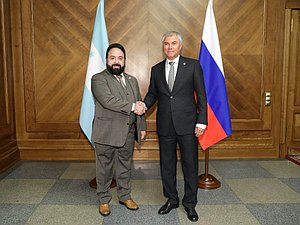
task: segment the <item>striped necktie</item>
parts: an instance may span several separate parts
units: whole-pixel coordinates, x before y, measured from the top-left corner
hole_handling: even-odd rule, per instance
[[[124,89],[126,89],[126,85],[123,80],[123,77],[120,73],[120,75],[116,75],[117,78],[119,82]]]

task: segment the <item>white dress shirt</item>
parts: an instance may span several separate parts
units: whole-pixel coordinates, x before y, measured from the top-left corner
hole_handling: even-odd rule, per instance
[[[174,62],[174,82],[175,80],[178,67],[179,57],[180,57],[179,55],[173,60],[166,59],[165,70],[165,75],[167,83],[168,83],[169,72],[170,70],[171,64],[170,66],[169,62]]]

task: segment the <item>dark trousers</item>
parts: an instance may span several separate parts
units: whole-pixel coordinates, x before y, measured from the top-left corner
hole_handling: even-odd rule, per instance
[[[170,199],[171,203],[179,203],[178,192],[176,186],[177,185],[176,178],[177,152],[177,143],[179,144],[183,174],[184,176],[184,196],[182,200],[183,206],[188,207],[194,207],[197,203],[197,194],[198,186],[197,188],[198,172],[198,142],[197,138],[194,133],[186,135],[177,135],[175,130],[172,125],[170,130],[169,135],[165,136],[159,135],[160,157],[161,174],[162,178],[164,196]]]

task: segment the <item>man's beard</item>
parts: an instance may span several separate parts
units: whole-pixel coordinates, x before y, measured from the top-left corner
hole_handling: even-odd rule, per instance
[[[119,75],[124,72],[125,66],[124,64],[123,68],[120,64],[114,64],[110,65],[106,64],[107,69],[110,73],[115,75]]]

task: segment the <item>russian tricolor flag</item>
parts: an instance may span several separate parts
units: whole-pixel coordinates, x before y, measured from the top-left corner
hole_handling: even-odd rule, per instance
[[[98,4],[97,11],[94,24],[94,28],[92,38],[89,58],[84,89],[80,114],[80,124],[81,128],[88,139],[91,143],[92,125],[95,111],[95,107],[94,98],[91,89],[91,79],[93,75],[100,72],[106,68],[105,58],[106,50],[108,46],[108,38],[106,26],[105,22],[104,9],[104,0],[100,0]]]
[[[203,135],[199,136],[199,142],[203,150],[204,150],[221,140],[232,134],[230,114],[223,67],[221,53],[218,36],[216,23],[213,10],[213,0],[209,0],[205,20],[199,58],[200,63],[202,67],[206,91],[207,99],[208,125]]]

